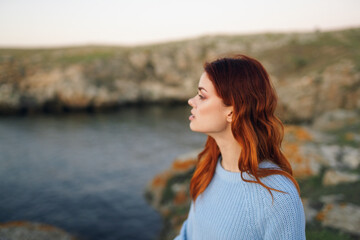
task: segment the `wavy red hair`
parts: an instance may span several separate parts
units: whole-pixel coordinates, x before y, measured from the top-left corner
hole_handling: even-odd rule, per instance
[[[283,192],[269,187],[261,182],[261,178],[275,174],[280,174],[289,178],[295,185],[300,195],[300,188],[293,176],[291,165],[280,149],[284,133],[284,128],[282,122],[274,114],[277,104],[278,98],[275,90],[271,82],[268,74],[260,62],[254,59],[244,55],[236,55],[232,57],[221,58],[209,63],[208,61],[204,65],[204,69],[215,88],[217,94],[223,101],[226,106],[233,106],[233,119],[231,125],[231,129],[234,137],[240,145],[242,150],[238,162],[238,167],[241,172],[241,177],[244,181],[259,184],[268,190],[273,198],[271,190]],[[196,168],[190,183],[190,193],[194,202],[199,195],[206,189],[214,175],[220,151],[213,137],[208,136],[204,149],[199,153]],[[278,165],[281,169],[264,169],[258,168],[258,164],[265,160],[269,160]],[[244,172],[252,175],[256,179],[253,181],[242,178]]]

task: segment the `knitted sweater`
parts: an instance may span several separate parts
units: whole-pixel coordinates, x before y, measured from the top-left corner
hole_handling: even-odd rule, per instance
[[[288,193],[282,193],[275,191],[271,191],[274,197],[273,202],[270,194],[267,189],[259,184],[246,182],[241,179],[240,173],[230,172],[224,169],[221,164],[221,155],[220,155],[213,178],[204,192],[197,197],[195,205],[192,201],[187,220],[183,224],[179,235],[173,240],[258,240],[262,239],[267,240],[271,239],[278,240],[299,240],[305,239],[305,219],[303,206],[295,185],[287,177],[280,175],[271,175],[261,179],[264,184],[268,186]],[[268,161],[265,161],[259,164],[259,168],[279,168],[275,164]],[[255,180],[248,174],[244,173],[243,178],[250,180]]]

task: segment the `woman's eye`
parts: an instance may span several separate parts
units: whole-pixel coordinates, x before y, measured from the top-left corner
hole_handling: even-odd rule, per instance
[[[199,94],[198,95],[200,99],[204,99],[204,96],[203,96]]]

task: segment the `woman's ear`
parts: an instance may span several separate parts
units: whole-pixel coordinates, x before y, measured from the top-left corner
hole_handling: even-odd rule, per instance
[[[230,124],[232,122],[233,114],[233,108],[232,107],[230,108],[229,109],[227,116],[227,120]]]

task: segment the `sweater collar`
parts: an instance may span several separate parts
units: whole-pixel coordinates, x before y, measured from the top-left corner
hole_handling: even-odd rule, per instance
[[[231,172],[224,169],[221,164],[222,158],[221,154],[220,154],[218,159],[215,173],[224,180],[232,182],[236,182],[243,181],[241,177],[241,172]],[[277,165],[267,160],[264,160],[266,161],[262,161],[259,165],[259,168],[279,168]],[[255,180],[255,178],[251,175],[245,172],[243,172],[243,178],[247,180]]]

